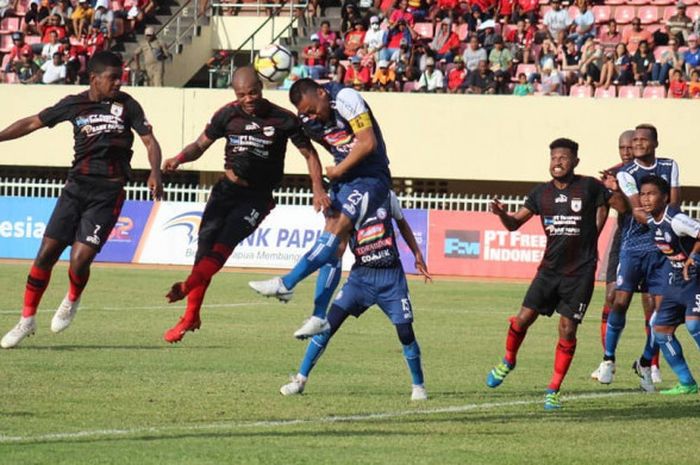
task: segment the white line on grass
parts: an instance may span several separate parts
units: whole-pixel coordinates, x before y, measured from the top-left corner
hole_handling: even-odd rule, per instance
[[[428,409],[422,409],[340,416],[330,416],[306,419],[274,420],[267,420],[240,422],[222,422],[207,424],[173,425],[142,427],[127,429],[109,429],[22,436],[12,436],[0,435],[0,444],[17,443],[60,442],[84,439],[121,437],[136,435],[209,430],[230,430],[256,428],[268,428],[318,424],[362,422],[416,416],[431,415],[449,413],[462,413],[477,410],[488,410],[508,407],[538,404],[542,404],[542,398],[516,401],[477,403]],[[563,400],[570,402],[585,400],[606,398],[630,395],[630,392],[606,392],[599,393],[564,396]]]
[[[116,310],[152,310],[169,309],[180,308],[176,305],[162,305],[160,306],[149,306],[133,307],[115,306],[93,307],[80,307],[80,310],[98,311],[109,310],[109,311]],[[266,304],[266,302],[249,302],[247,303],[212,304],[203,304],[201,308],[231,308],[247,306],[257,306]],[[17,314],[21,310],[12,310],[5,309],[0,310],[0,314]]]

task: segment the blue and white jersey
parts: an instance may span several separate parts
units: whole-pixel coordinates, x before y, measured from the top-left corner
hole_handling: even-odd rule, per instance
[[[389,198],[374,212],[368,214],[365,221],[359,226],[351,237],[350,247],[356,259],[353,268],[359,267],[380,268],[391,268],[400,263],[400,257],[396,242],[392,219],[399,221],[404,218],[398,199],[394,193],[390,192]]]
[[[644,167],[635,160],[623,166],[616,175],[619,186],[623,193],[628,197],[639,194],[640,182],[644,177],[652,175],[660,177],[667,181],[672,188],[680,186],[678,165],[674,160],[666,158],[657,158],[652,166]],[[655,250],[653,239],[650,235],[647,226],[638,223],[631,214],[627,214],[623,220],[621,249],[622,253],[633,251],[650,252]]]
[[[351,88],[347,88],[337,83],[330,83],[323,86],[329,95],[331,108],[331,120],[326,123],[311,119],[304,114],[300,115],[305,133],[313,140],[319,143],[333,155],[336,165],[345,159],[355,145],[357,132],[366,128],[372,128],[377,142],[376,147],[373,152],[345,174],[339,181],[346,182],[361,177],[380,178],[390,185],[391,177],[388,158],[385,144],[381,130],[370,108],[359,92]]]
[[[658,223],[650,215],[647,221],[657,247],[663,253],[670,265],[673,276],[673,283],[683,283],[682,272],[685,263],[689,256],[700,233],[700,223],[681,212],[677,207],[667,206],[662,219]],[[694,265],[689,271],[692,276],[697,276],[697,270]]]

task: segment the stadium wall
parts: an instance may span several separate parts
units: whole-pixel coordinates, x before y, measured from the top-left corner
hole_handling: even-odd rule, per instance
[[[539,181],[548,178],[548,143],[556,137],[567,136],[579,141],[581,161],[579,172],[593,175],[617,161],[617,137],[621,131],[643,121],[655,124],[660,132],[659,155],[674,157],[681,165],[681,183],[686,186],[700,186],[700,158],[694,155],[694,147],[686,141],[696,134],[700,108],[693,100],[609,99],[556,98],[520,98],[509,96],[470,96],[366,93],[366,97],[381,124],[389,149],[392,172],[397,177],[489,181]],[[124,88],[141,102],[160,142],[165,156],[172,156],[200,134],[212,114],[235,96],[231,90],[156,88]],[[71,127],[65,123],[51,131],[43,130],[17,141],[2,143],[1,164],[28,166],[67,166],[71,160]],[[77,87],[0,85],[0,126],[5,127],[17,118],[37,112],[68,94],[77,92]],[[224,142],[220,141],[201,159],[184,167],[191,170],[220,171],[223,165],[222,148]],[[301,174],[307,172],[303,159],[290,144],[286,173]],[[144,147],[136,141],[133,167],[148,168]],[[289,108],[286,92],[266,91],[266,98]],[[322,153],[323,163],[331,163],[330,157]]]

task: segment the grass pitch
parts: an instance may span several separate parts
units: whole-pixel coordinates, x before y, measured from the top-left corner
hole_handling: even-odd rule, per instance
[[[172,347],[162,341],[162,333],[178,320],[184,305],[166,305],[163,296],[172,282],[185,278],[186,270],[167,271],[96,266],[72,328],[56,336],[49,331],[50,318],[68,286],[66,265],[58,265],[38,314],[39,331],[16,349],[0,352],[0,465],[11,464],[315,464],[698,464],[695,448],[700,429],[700,396],[669,398],[639,393],[630,365],[643,346],[641,307],[635,299],[618,354],[618,374],[612,386],[602,386],[588,378],[600,359],[599,320],[603,288],[598,288],[579,336],[577,354],[563,387],[564,409],[558,412],[543,411],[543,394],[550,377],[556,340],[556,320],[543,318],[530,331],[521,350],[518,367],[496,391],[485,387],[485,375],[502,356],[508,316],[517,310],[528,284],[447,281],[438,278],[432,286],[410,281],[416,317],[415,330],[422,349],[429,402],[410,403],[410,379],[393,327],[380,311],[372,309],[358,320],[350,318],[331,343],[313,373],[303,396],[282,397],[277,391],[297,369],[306,345],[291,334],[310,312],[313,278],[300,285],[292,302],[286,305],[256,296],[245,283],[262,275],[228,272],[216,276],[204,304],[202,329]],[[17,322],[28,264],[0,266],[0,333],[8,330]],[[700,354],[683,327],[678,331],[692,370],[700,377]],[[663,362],[664,387],[671,387],[677,380]]]

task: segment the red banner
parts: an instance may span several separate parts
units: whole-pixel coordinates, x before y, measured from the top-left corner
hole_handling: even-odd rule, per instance
[[[429,269],[436,274],[467,276],[517,278],[529,278],[533,277],[543,256],[546,244],[546,237],[543,232],[539,217],[534,217],[517,231],[510,232],[505,229],[496,215],[483,212],[462,212],[430,210],[429,215],[429,228],[428,255]],[[609,219],[602,232],[599,241],[599,276],[607,261],[608,246],[614,226],[614,219]]]

